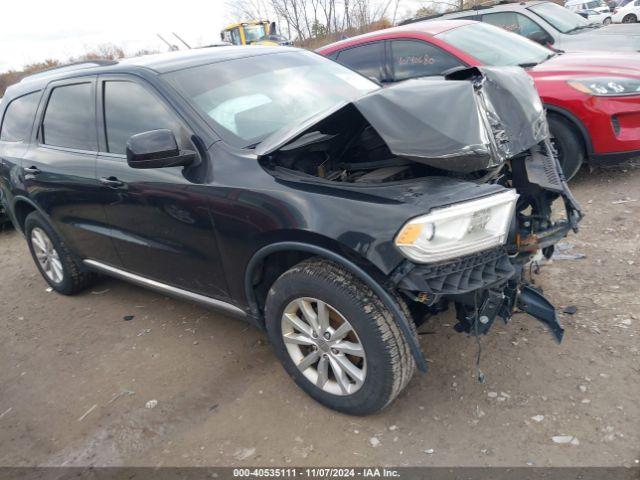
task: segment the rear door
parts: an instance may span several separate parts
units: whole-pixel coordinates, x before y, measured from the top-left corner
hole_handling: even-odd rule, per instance
[[[51,83],[46,89],[38,110],[38,126],[33,135],[31,144],[23,158],[22,165],[23,182],[28,195],[49,217],[52,225],[76,254],[83,258],[89,257],[111,263],[118,264],[103,209],[99,197],[101,190],[95,174],[97,150],[97,137],[95,107],[95,76]]]
[[[4,206],[0,205],[0,223],[2,220],[4,207],[8,207],[12,197],[15,183],[11,179],[12,172],[19,172],[23,157],[27,150],[39,102],[43,91],[35,91],[16,98],[10,101],[4,110],[0,131],[0,199]]]
[[[145,81],[129,75],[100,76],[98,81],[100,148],[97,164],[97,175],[101,183],[103,204],[110,227],[113,232],[116,249],[124,268],[128,271],[160,282],[205,295],[223,299],[227,299],[227,288],[219,256],[215,233],[208,206],[210,189],[206,185],[208,162],[204,161],[197,167],[175,167],[152,169],[134,169],[128,166],[126,159],[126,143],[132,135],[156,129],[169,129],[173,131],[181,149],[198,151],[192,140],[193,134],[160,94]]]

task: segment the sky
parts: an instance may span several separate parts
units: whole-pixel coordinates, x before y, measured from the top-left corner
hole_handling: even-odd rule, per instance
[[[170,33],[175,32],[193,47],[209,44],[220,41],[220,30],[234,19],[224,0],[155,0],[108,0],[101,2],[93,0],[3,0],[0,18],[0,72],[21,67],[26,64],[50,58],[64,60],[81,54],[100,44],[112,43],[122,48],[129,54],[144,49],[165,51],[167,47],[156,35],[161,35],[170,42],[181,45]],[[401,0],[399,14],[418,8],[422,0]]]
[[[53,58],[62,60],[78,55],[99,44],[112,43],[121,47],[130,54],[141,49],[167,50],[166,45],[157,37],[158,33],[171,42],[179,43],[170,33],[175,32],[191,45],[204,45],[220,41],[220,30],[232,19],[222,0],[175,0],[171,1],[127,0],[109,0],[101,2],[94,0],[3,0],[0,18],[0,72],[32,62]]]

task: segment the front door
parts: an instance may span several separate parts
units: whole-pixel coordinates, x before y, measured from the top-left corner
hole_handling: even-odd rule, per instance
[[[192,134],[185,124],[149,85],[132,77],[115,75],[99,77],[100,147],[97,163],[97,177],[102,183],[102,190],[106,200],[103,204],[112,231],[117,252],[126,270],[160,282],[212,297],[227,299],[228,295],[207,200],[207,188],[205,184],[207,163],[203,162],[199,167],[174,167],[154,169],[132,169],[126,162],[126,142],[134,134],[157,129],[171,129],[175,134],[181,149],[197,150],[190,139]]]
[[[52,225],[74,253],[83,258],[92,258],[117,265],[119,261],[116,255],[100,199],[101,185],[97,182],[95,174],[97,150],[97,140],[95,106],[95,75],[51,84],[46,90],[39,109],[37,127],[34,137],[22,160],[23,185],[28,195],[48,216]]]

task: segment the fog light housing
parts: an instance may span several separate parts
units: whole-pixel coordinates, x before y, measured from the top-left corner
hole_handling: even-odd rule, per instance
[[[428,214],[412,219],[403,226],[395,238],[395,244],[406,257],[418,263],[430,263],[450,259],[488,249],[505,244],[508,236],[509,226],[512,220],[518,195],[514,189],[509,190],[476,200],[465,202],[434,210]]]

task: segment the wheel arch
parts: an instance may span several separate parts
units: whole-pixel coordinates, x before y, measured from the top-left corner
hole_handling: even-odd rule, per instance
[[[24,229],[26,217],[32,212],[36,211],[43,215],[50,225],[49,216],[31,200],[22,196],[14,197],[12,204],[11,212],[15,220],[16,226],[24,235]]]
[[[378,296],[385,306],[392,314],[395,321],[409,345],[417,366],[420,371],[426,372],[426,361],[418,342],[410,326],[412,320],[408,318],[391,295],[381,284],[381,272],[363,257],[350,255],[345,249],[336,250],[327,246],[305,241],[279,241],[264,246],[255,252],[248,263],[245,271],[244,282],[245,294],[253,317],[263,320],[263,316],[260,308],[255,281],[257,268],[262,268],[268,258],[273,259],[283,255],[287,255],[302,260],[309,257],[318,257],[334,262],[348,270],[369,287]]]
[[[591,156],[594,152],[590,134],[582,122],[582,121],[569,111],[561,107],[550,104],[545,104],[544,106],[548,113],[559,117],[568,123],[572,127],[576,129],[579,134],[584,146],[587,157]]]

